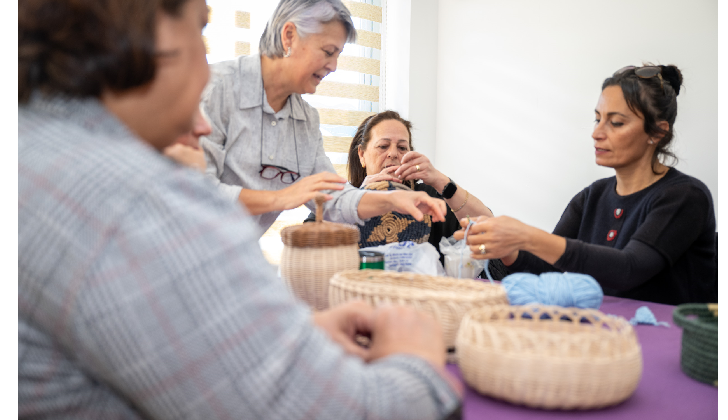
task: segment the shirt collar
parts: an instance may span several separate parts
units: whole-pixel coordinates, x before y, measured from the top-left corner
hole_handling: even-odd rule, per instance
[[[240,81],[241,93],[238,102],[239,109],[244,109],[256,107],[261,107],[263,104],[262,79],[260,55],[258,54],[247,56],[242,56],[238,58],[239,72],[238,76]],[[306,121],[307,119],[304,109],[303,100],[300,95],[294,93],[289,96],[288,100],[291,105],[291,114],[294,119]]]

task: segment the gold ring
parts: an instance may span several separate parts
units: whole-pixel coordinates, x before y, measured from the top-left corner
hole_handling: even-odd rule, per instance
[[[484,244],[481,244],[478,249],[479,249],[481,255],[482,255],[486,254],[486,249]]]
[[[420,166],[418,163],[416,166],[416,171],[419,172],[420,170]]]

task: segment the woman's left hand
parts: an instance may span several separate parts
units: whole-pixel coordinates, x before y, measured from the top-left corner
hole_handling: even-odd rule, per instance
[[[515,259],[520,249],[524,249],[524,240],[529,237],[531,227],[513,218],[506,216],[492,217],[480,216],[468,232],[467,243],[472,253],[471,257],[475,259],[489,259],[504,258],[508,260]],[[464,228],[454,233],[455,239],[460,240],[464,238]],[[463,228],[467,227],[469,219],[461,219],[460,223]],[[481,249],[485,250],[484,254]]]
[[[440,192],[449,181],[449,178],[436,169],[425,155],[415,151],[409,151],[401,158],[401,165],[393,174],[403,181],[421,179],[424,183],[433,187]]]

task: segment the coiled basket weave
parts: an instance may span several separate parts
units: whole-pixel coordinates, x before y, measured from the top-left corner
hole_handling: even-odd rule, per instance
[[[373,217],[366,222],[360,228],[360,239],[359,244],[360,248],[379,246],[395,242],[411,241],[415,243],[427,243],[432,229],[432,220],[430,214],[423,214],[423,221],[418,221],[412,215],[395,212],[390,212],[382,215]],[[413,190],[399,182],[389,181],[378,181],[363,186],[359,189],[382,191],[394,191],[398,190],[409,191]]]
[[[317,201],[316,222],[287,227],[281,231],[281,237],[284,247],[281,259],[281,276],[295,296],[307,303],[315,310],[323,310],[329,307],[328,289],[331,276],[337,272],[350,269],[358,269],[359,265],[358,241],[360,232],[356,226],[322,221],[322,201]]]
[[[460,368],[466,382],[481,393],[516,404],[545,409],[592,409],[616,404],[628,398],[635,390],[641,377],[642,369],[641,349],[631,325],[623,318],[607,316],[596,310],[541,305],[484,307],[471,311],[464,317],[456,341]]]
[[[330,279],[329,294],[329,302],[333,305],[355,299],[365,300],[374,306],[385,304],[400,304],[414,307],[432,315],[442,326],[445,343],[448,347],[452,347],[462,318],[469,310],[490,305],[508,304],[506,293],[502,286],[469,279],[459,279],[426,275],[407,272],[399,272],[376,270],[347,270],[336,274]]]
[[[680,364],[684,373],[693,379],[716,386],[718,385],[718,304],[699,304],[680,304],[673,312],[673,321],[683,329]]]

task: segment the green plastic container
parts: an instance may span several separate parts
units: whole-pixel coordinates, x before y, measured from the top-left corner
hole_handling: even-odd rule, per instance
[[[377,269],[384,270],[385,265],[384,258],[384,254],[380,252],[363,250],[359,250],[360,260],[360,269]]]

